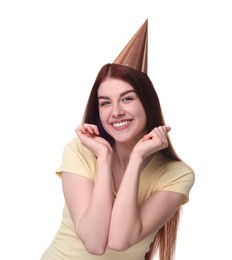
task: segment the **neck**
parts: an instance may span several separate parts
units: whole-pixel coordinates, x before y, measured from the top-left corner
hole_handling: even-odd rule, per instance
[[[125,169],[126,168],[129,161],[129,159],[131,152],[133,148],[133,146],[126,145],[119,143],[115,143],[114,150],[114,155],[115,160],[117,160],[119,165],[123,168]]]

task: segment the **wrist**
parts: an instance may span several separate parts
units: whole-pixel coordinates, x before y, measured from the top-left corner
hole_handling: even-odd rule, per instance
[[[100,163],[107,163],[107,162],[111,164],[112,160],[112,154],[108,153],[101,153],[97,158],[97,162]]]
[[[143,162],[143,158],[135,153],[131,153],[129,163],[132,167],[133,165],[133,168],[136,168],[139,173],[140,173],[140,172],[142,168]]]
[[[142,164],[143,160],[143,158],[135,152],[132,151],[130,155],[130,161],[132,161],[137,164],[138,162],[138,164]]]

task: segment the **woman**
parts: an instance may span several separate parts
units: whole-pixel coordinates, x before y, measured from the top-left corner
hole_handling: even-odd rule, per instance
[[[113,63],[104,65],[98,75],[91,91],[82,124],[76,129],[77,137],[67,144],[64,150],[62,166],[56,171],[62,180],[65,204],[61,226],[51,245],[46,251],[41,259],[46,260],[59,259],[78,260],[102,259],[109,260],[119,259],[126,260],[134,260],[151,259],[159,247],[160,260],[171,260],[174,254],[179,214],[182,205],[188,201],[189,192],[194,182],[194,174],[192,169],[177,156],[171,144],[168,134],[171,128],[165,125],[158,97],[152,83],[147,74],[130,67]]]

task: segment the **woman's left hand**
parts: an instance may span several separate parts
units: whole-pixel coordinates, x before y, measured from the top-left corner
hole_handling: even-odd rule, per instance
[[[139,141],[138,142],[133,149],[132,153],[135,153],[143,159],[156,152],[164,149],[168,147],[168,132],[172,129],[168,126],[158,126],[160,127],[155,127],[152,131],[147,134]]]

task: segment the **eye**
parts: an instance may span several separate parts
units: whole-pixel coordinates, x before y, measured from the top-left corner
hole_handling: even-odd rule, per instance
[[[134,98],[130,96],[127,96],[125,97],[121,100],[125,103],[128,103],[133,100],[134,100]]]
[[[99,105],[100,107],[104,107],[110,104],[110,101],[106,101],[108,100],[100,102],[99,101]]]

